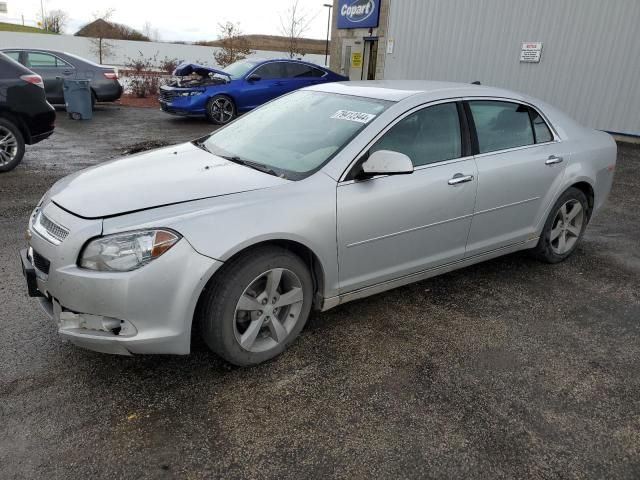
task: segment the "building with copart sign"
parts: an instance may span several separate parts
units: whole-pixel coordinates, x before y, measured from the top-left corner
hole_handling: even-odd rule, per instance
[[[389,0],[333,0],[333,19],[331,62],[331,69],[348,77],[352,80],[370,80],[383,77],[384,47],[386,43],[385,27],[388,19]]]
[[[439,80],[468,83],[478,81],[483,84],[519,91],[541,99],[561,109],[586,126],[628,136],[640,137],[640,95],[637,88],[640,69],[640,36],[637,31],[640,20],[640,0],[482,0],[333,0],[331,69],[354,80],[395,79]]]

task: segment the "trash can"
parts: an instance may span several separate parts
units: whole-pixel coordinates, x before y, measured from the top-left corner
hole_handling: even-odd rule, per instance
[[[92,118],[92,102],[90,84],[90,80],[84,80],[64,79],[63,87],[64,99],[67,112],[70,117],[75,120],[87,120]]]

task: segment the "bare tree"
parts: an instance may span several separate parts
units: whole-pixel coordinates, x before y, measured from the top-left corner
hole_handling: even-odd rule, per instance
[[[42,20],[42,21],[47,31],[59,34],[62,33],[68,21],[68,15],[65,11],[61,10],[52,10],[46,14]]]
[[[299,0],[293,0],[291,7],[280,15],[280,34],[287,38],[287,48],[290,58],[293,58],[297,55],[304,55],[305,53],[302,48],[300,41],[309,28],[314,18],[299,8]]]
[[[144,24],[142,33],[152,41],[154,42],[158,42],[160,38],[158,29],[152,27],[151,23],[148,21]]]
[[[110,56],[111,56],[115,48],[115,44],[106,39],[110,33],[111,27],[109,23],[109,20],[113,15],[115,11],[112,7],[103,12],[94,12],[93,15],[95,24],[94,37],[90,38],[92,54],[93,53],[98,56],[100,65],[104,62],[102,61]]]
[[[237,61],[244,59],[249,55],[253,53],[246,39],[242,35],[239,24],[228,21],[225,24],[219,23],[219,45],[221,49],[214,53],[214,59],[219,66],[225,67]]]

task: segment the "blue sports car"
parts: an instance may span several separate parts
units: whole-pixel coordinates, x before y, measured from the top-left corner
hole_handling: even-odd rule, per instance
[[[221,70],[201,65],[184,63],[177,67],[173,74],[180,79],[171,85],[162,86],[160,90],[160,104],[163,111],[172,114],[188,116],[205,116],[213,123],[221,125],[227,124],[240,113],[244,113],[288,92],[307,86],[322,83],[344,81],[349,79],[315,64],[294,60],[247,60],[236,62]]]

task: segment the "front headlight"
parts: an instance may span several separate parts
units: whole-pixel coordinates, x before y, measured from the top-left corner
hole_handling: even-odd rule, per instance
[[[187,96],[195,96],[199,95],[203,93],[202,91],[188,91],[186,92],[181,92],[177,95],[186,97]]]
[[[130,271],[141,267],[163,254],[176,244],[181,237],[176,233],[168,230],[160,229],[152,229],[129,232],[105,236],[91,241],[84,247],[78,262],[80,267],[93,270],[104,271]]]

